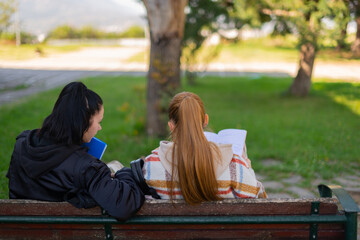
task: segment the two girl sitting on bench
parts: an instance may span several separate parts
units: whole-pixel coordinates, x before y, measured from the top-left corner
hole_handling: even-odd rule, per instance
[[[144,194],[138,185],[130,169],[125,167],[112,175],[107,165],[89,154],[82,144],[90,141],[101,128],[101,121],[103,117],[104,109],[102,100],[99,95],[87,88],[83,83],[74,82],[65,86],[58,98],[52,112],[44,121],[41,129],[26,130],[17,137],[7,176],[9,180],[9,197],[13,199],[29,199],[58,202],[67,201],[79,208],[88,208],[98,205],[105,209],[109,214],[121,220],[125,220],[135,214],[140,208],[144,201]],[[217,145],[206,140],[202,129],[208,124],[208,116],[204,110],[203,104],[197,95],[190,93],[180,93],[171,101],[169,109],[169,125],[173,142],[161,142],[159,148],[146,158],[143,172],[148,185],[154,188],[163,199],[183,199],[190,204],[236,197],[247,198],[267,197],[261,182],[257,181],[245,148],[241,155],[234,155],[231,149],[231,145]]]

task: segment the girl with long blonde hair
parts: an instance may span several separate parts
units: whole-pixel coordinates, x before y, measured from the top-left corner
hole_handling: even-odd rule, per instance
[[[208,141],[204,133],[204,128],[208,125],[209,117],[205,112],[204,106],[199,96],[193,93],[187,92],[182,92],[173,97],[168,109],[169,119],[168,125],[171,132],[171,142],[167,141],[161,141],[159,148],[155,149],[152,154],[146,157],[143,172],[147,184],[155,189],[162,199],[183,199],[190,204],[195,204],[208,201],[220,200],[224,198],[231,198],[244,197],[249,198],[266,197],[265,191],[261,183],[256,180],[254,172],[251,167],[250,161],[247,157],[245,146],[242,156],[238,156],[232,152],[231,144],[218,144]]]

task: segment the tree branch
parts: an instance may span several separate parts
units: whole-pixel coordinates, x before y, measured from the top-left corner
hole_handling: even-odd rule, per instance
[[[267,15],[283,16],[286,17],[298,17],[303,15],[303,14],[297,11],[290,11],[278,9],[273,10],[269,9],[262,9],[262,12]]]

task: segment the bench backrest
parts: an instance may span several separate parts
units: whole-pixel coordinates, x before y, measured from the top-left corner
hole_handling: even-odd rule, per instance
[[[26,221],[9,222],[0,224],[0,234],[1,238],[21,239],[26,238],[43,239],[56,238],[65,239],[69,238],[84,239],[101,239],[114,237],[118,239],[172,239],[207,238],[266,239],[294,237],[298,239],[308,239],[313,231],[317,239],[344,239],[344,223],[337,222],[329,224],[326,219],[343,215],[338,209],[338,201],[334,198],[320,198],[318,199],[235,199],[212,202],[191,206],[182,201],[171,202],[163,200],[147,200],[136,216],[125,223],[121,223],[112,218],[104,216],[101,208],[97,207],[89,209],[78,209],[65,202],[47,202],[28,200],[0,200],[0,216],[17,216],[21,218],[27,217]],[[309,223],[314,214],[324,218],[324,222],[319,224]]]
[[[338,210],[337,201],[335,198],[319,198],[315,199],[232,199],[214,202],[207,202],[197,205],[188,205],[183,201],[177,200],[172,203],[166,200],[146,200],[140,211],[135,215],[140,216],[211,216],[224,215],[228,216],[245,215],[311,215],[311,202],[319,202],[319,214],[326,215],[333,214],[337,214]],[[101,216],[102,214],[100,207],[88,209],[79,209],[66,202],[48,202],[32,200],[24,200],[0,199],[0,215],[25,216]]]

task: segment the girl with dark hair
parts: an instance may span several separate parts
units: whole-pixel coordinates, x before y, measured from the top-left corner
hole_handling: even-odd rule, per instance
[[[155,149],[152,154],[146,157],[143,171],[145,180],[149,186],[154,188],[162,199],[183,199],[190,204],[195,204],[207,201],[219,200],[225,198],[267,198],[263,184],[256,180],[255,173],[251,167],[251,163],[247,156],[245,144],[241,156],[233,153],[231,144],[216,144],[207,140],[203,128],[207,126],[210,117],[205,112],[204,106],[200,98],[196,94],[188,92],[183,92],[176,95],[170,103],[168,112],[169,116],[169,120],[168,125],[171,132],[171,142],[161,140],[159,148]]]
[[[144,195],[136,183],[129,168],[123,168],[112,175],[106,164],[87,153],[87,148],[82,145],[92,139],[101,128],[104,111],[103,102],[99,95],[89,89],[82,82],[72,82],[64,87],[59,96],[51,113],[44,121],[41,129],[29,130],[24,131],[17,137],[7,176],[9,180],[9,198],[14,199],[29,199],[49,201],[67,201],[79,208],[89,208],[99,205],[111,215],[121,220],[129,218],[141,207],[144,201]]]

